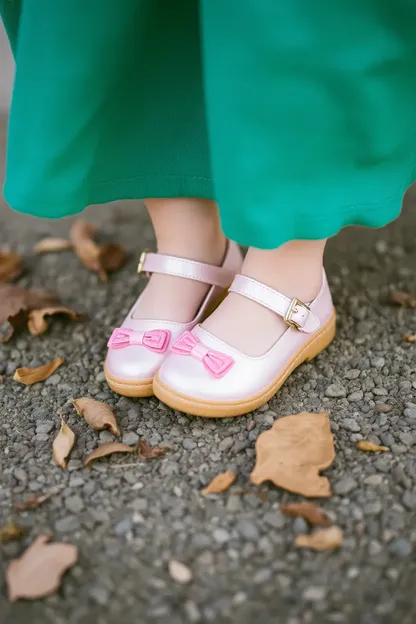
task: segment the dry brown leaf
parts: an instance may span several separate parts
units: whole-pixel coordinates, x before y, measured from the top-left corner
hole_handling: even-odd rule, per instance
[[[317,526],[327,527],[331,525],[331,521],[322,509],[321,509],[312,503],[308,502],[303,502],[299,503],[293,503],[280,506],[280,510],[287,516],[292,517],[296,517],[300,516],[309,522],[309,524]]]
[[[26,532],[24,528],[16,524],[13,519],[9,519],[8,523],[4,526],[0,528],[0,543],[6,543],[12,541],[18,540],[22,538]]]
[[[72,401],[77,413],[84,418],[87,423],[95,430],[109,429],[113,435],[118,436],[121,434],[117,424],[115,416],[112,409],[109,406],[102,402],[91,398],[79,398]]]
[[[389,448],[385,446],[381,446],[370,441],[364,440],[358,440],[357,445],[358,449],[363,451],[370,452],[386,452],[390,450]]]
[[[57,465],[62,468],[65,469],[67,465],[67,459],[74,445],[75,439],[75,435],[68,425],[61,419],[61,426],[59,431],[53,443],[53,457]]]
[[[250,477],[252,482],[257,485],[268,480],[285,489],[309,497],[327,497],[331,495],[330,485],[328,479],[319,475],[320,471],[330,467],[335,457],[334,442],[327,413],[313,413],[304,412],[284,417],[275,421],[271,429],[259,435],[256,444],[256,465]]]
[[[237,473],[229,470],[221,473],[215,476],[209,484],[201,492],[203,495],[220,493],[226,490],[233,484],[237,477]]]
[[[390,293],[389,299],[389,303],[395,305],[401,306],[414,309],[416,308],[416,293],[410,293],[402,291],[395,291]]]
[[[11,561],[6,573],[9,600],[13,602],[20,598],[31,599],[41,598],[52,594],[59,588],[63,574],[77,562],[78,556],[78,549],[73,545],[61,543],[48,544],[51,535],[40,535],[20,558]]]
[[[0,251],[0,282],[7,282],[12,280],[20,276],[23,270],[23,266],[22,257],[14,252],[8,251]]]
[[[138,455],[140,459],[149,460],[155,459],[165,454],[171,450],[167,447],[159,447],[155,446],[153,447],[143,440],[139,440],[137,445],[137,449]]]
[[[65,360],[62,358],[56,358],[55,360],[39,367],[29,368],[20,368],[16,369],[13,379],[26,385],[31,385],[35,383],[43,381],[50,377],[62,364]]]
[[[336,526],[332,526],[330,527],[317,530],[310,534],[298,535],[295,540],[296,547],[301,548],[307,548],[321,551],[328,550],[332,550],[341,546],[344,538],[342,530]]]
[[[20,503],[15,503],[11,506],[17,511],[21,511],[37,509],[40,506],[54,495],[51,493],[47,494],[34,494],[30,495],[27,499]]]
[[[125,444],[117,442],[111,442],[102,444],[89,454],[84,461],[84,467],[90,466],[92,462],[103,457],[116,453],[131,453],[135,451],[135,447],[131,447]]]
[[[82,320],[82,315],[78,314],[71,309],[65,306],[52,306],[49,307],[33,310],[29,314],[27,323],[29,331],[32,335],[40,335],[46,332],[48,328],[48,324],[45,317],[47,316],[64,315],[68,317],[72,320]]]
[[[59,252],[71,249],[72,245],[70,241],[66,239],[54,237],[48,237],[43,239],[36,243],[33,249],[35,253],[39,254],[53,252]]]
[[[97,226],[78,219],[73,225],[70,232],[70,238],[76,253],[84,265],[98,274],[104,281],[108,280],[107,271],[111,271],[120,268],[124,263],[126,258],[126,254],[122,247],[116,244],[111,244],[98,245],[94,240],[94,236],[98,230]]]
[[[11,326],[8,333],[5,337],[0,338],[0,342],[7,342],[12,336],[15,330],[22,326],[26,321],[28,312],[35,309],[39,309],[51,306],[60,305],[60,299],[53,293],[35,289],[26,289],[22,287],[8,284],[0,284],[0,326],[7,323]]]
[[[408,334],[403,336],[403,341],[409,343],[416,343],[416,334]]]

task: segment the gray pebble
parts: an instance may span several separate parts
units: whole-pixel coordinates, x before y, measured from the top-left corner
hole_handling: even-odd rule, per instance
[[[81,512],[84,508],[84,504],[83,501],[80,496],[76,495],[68,497],[65,500],[65,506],[68,511],[72,513],[77,514]]]
[[[265,514],[263,518],[265,523],[270,526],[276,529],[282,529],[285,524],[285,518],[279,509],[275,511],[270,511]]]
[[[89,594],[93,601],[100,605],[101,606],[106,606],[108,603],[110,598],[109,593],[107,589],[103,587],[94,587],[89,590]]]
[[[257,585],[259,584],[263,584],[270,580],[272,573],[270,569],[269,568],[265,568],[257,571],[254,575],[252,579],[252,582]]]
[[[404,410],[404,415],[407,419],[416,421],[416,408],[409,408],[409,407]]]
[[[136,433],[132,432],[126,432],[122,437],[122,443],[123,443],[127,445],[132,446],[136,445],[139,439],[139,437]]]
[[[328,590],[324,587],[318,587],[310,586],[305,589],[302,595],[303,599],[308,602],[319,602],[325,599]]]
[[[192,600],[187,600],[184,604],[184,609],[186,618],[189,624],[198,624],[201,620],[202,616],[196,604]]]
[[[353,380],[357,379],[360,375],[360,373],[361,371],[357,369],[351,369],[347,371],[346,372],[344,376],[346,379]]]
[[[379,369],[383,368],[383,367],[385,364],[386,363],[385,358],[380,356],[381,357],[376,357],[371,360],[371,365],[376,368]]]
[[[361,401],[363,398],[363,391],[359,390],[352,393],[347,397],[349,401]]]
[[[222,439],[218,446],[220,452],[221,451],[222,452],[227,450],[233,446],[234,442],[234,438],[231,436],[230,436],[223,439]]]
[[[335,494],[343,496],[347,494],[357,488],[358,484],[353,478],[349,476],[345,476],[336,482],[333,489]]]
[[[393,555],[400,558],[404,558],[409,556],[412,552],[412,546],[409,540],[402,538],[395,538],[389,545],[389,552]]]
[[[55,386],[59,384],[61,380],[61,376],[57,373],[55,373],[45,381],[45,385],[48,385]]]
[[[347,392],[345,387],[338,383],[334,383],[327,387],[325,391],[325,396],[332,398],[342,398],[347,396]]]
[[[345,429],[351,432],[356,433],[360,431],[361,430],[360,426],[355,419],[351,418],[345,418],[341,420],[341,426]]]
[[[47,434],[51,432],[55,427],[55,422],[51,420],[48,420],[40,422],[36,425],[36,433],[39,434]]]
[[[403,495],[402,501],[404,506],[411,511],[412,511],[416,510],[416,491],[412,492],[408,491]]]
[[[220,544],[223,544],[230,540],[230,534],[224,529],[220,528],[213,530],[213,537],[216,542]]]
[[[293,530],[296,535],[309,533],[308,532],[309,528],[307,523],[305,519],[299,516],[294,519],[293,524]]]
[[[71,533],[79,529],[80,525],[79,520],[77,516],[68,516],[57,521],[56,520],[55,527],[57,532],[62,533]]]
[[[187,450],[192,450],[196,448],[197,447],[197,443],[193,439],[189,438],[184,438],[182,443],[183,447]]]
[[[255,524],[247,520],[241,519],[237,524],[236,528],[240,535],[247,540],[252,541],[257,541],[259,538],[259,532]]]
[[[130,518],[125,518],[117,523],[114,528],[114,534],[118,536],[122,536],[131,531],[132,527],[132,519]]]

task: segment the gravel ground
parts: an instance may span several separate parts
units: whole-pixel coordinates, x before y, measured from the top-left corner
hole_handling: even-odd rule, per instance
[[[57,290],[64,302],[89,315],[87,321],[79,324],[54,320],[47,335],[34,338],[23,332],[0,350],[0,373],[6,378],[0,389],[0,526],[9,518],[11,502],[24,498],[27,493],[57,490],[57,494],[38,510],[18,514],[29,533],[23,541],[0,546],[0,622],[10,624],[87,624],[146,623],[193,624],[214,622],[298,624],[413,624],[416,618],[416,345],[402,343],[402,335],[416,332],[415,312],[391,307],[384,302],[390,289],[416,290],[415,201],[410,197],[401,219],[383,230],[349,229],[328,244],[327,269],[339,315],[338,335],[334,344],[313,362],[303,365],[269,404],[247,416],[219,421],[190,418],[169,409],[154,399],[132,400],[115,396],[104,383],[102,368],[106,339],[145,283],[134,274],[139,250],[152,244],[151,228],[138,203],[126,202],[87,210],[88,217],[101,225],[104,240],[120,241],[130,253],[129,263],[105,285],[82,266],[72,252],[34,257],[31,246],[46,234],[67,235],[70,220],[53,223],[19,216],[0,205],[0,244],[8,244],[26,256],[27,272],[18,283]],[[234,467],[240,473],[236,488],[245,488],[254,462],[254,441],[276,418],[301,411],[329,411],[336,445],[336,461],[328,473],[335,495],[322,505],[345,531],[345,546],[335,554],[294,550],[294,536],[306,529],[304,521],[283,518],[278,505],[298,498],[266,484],[259,489],[268,495],[265,502],[252,494],[225,494],[203,498],[199,491],[217,472]],[[6,567],[41,531],[79,546],[80,562],[68,573],[59,592],[45,600],[8,605],[3,578]],[[139,436],[154,444],[168,443],[173,451],[160,461],[125,466],[126,460],[118,458],[98,463],[90,470],[80,469],[82,456],[110,436],[90,431],[70,406],[70,398],[91,395],[115,407],[125,442],[133,443]],[[67,361],[46,383],[27,388],[11,380],[15,367],[46,362],[59,355]],[[78,438],[67,472],[56,468],[51,459],[51,446],[62,413]],[[170,578],[167,565],[172,558],[184,563],[192,573],[190,584],[180,585]],[[390,446],[391,452],[380,455],[356,451],[356,440],[363,438]]]

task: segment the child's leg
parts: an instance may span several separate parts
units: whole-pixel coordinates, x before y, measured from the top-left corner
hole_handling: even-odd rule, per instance
[[[226,241],[221,229],[217,206],[213,201],[196,198],[147,199],[145,203],[155,231],[158,252],[220,266],[224,256]],[[193,319],[209,286],[192,280],[163,274],[152,274],[134,313],[134,318],[153,318],[181,322],[187,322]]]
[[[312,301],[317,295],[322,284],[323,266],[323,256],[326,240],[315,241],[292,241],[274,250],[265,250],[250,248],[243,264],[242,274],[255,279],[291,298],[295,297],[306,303]],[[203,327],[215,335],[248,355],[255,356],[263,354],[287,329],[286,323],[274,313],[253,301],[231,292],[216,311],[204,322]]]

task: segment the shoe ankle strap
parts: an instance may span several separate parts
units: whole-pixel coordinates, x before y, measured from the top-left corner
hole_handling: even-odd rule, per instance
[[[311,311],[308,305],[296,298],[291,299],[260,282],[242,275],[237,274],[229,290],[252,300],[269,309],[282,317],[285,322],[291,327],[299,331],[306,333],[312,333],[318,329],[320,325],[320,321]]]
[[[158,273],[171,275],[185,278],[224,288],[228,288],[234,277],[234,273],[228,269],[207,264],[191,260],[163,254],[143,252],[141,255],[137,271],[139,273],[143,272],[148,273]]]

